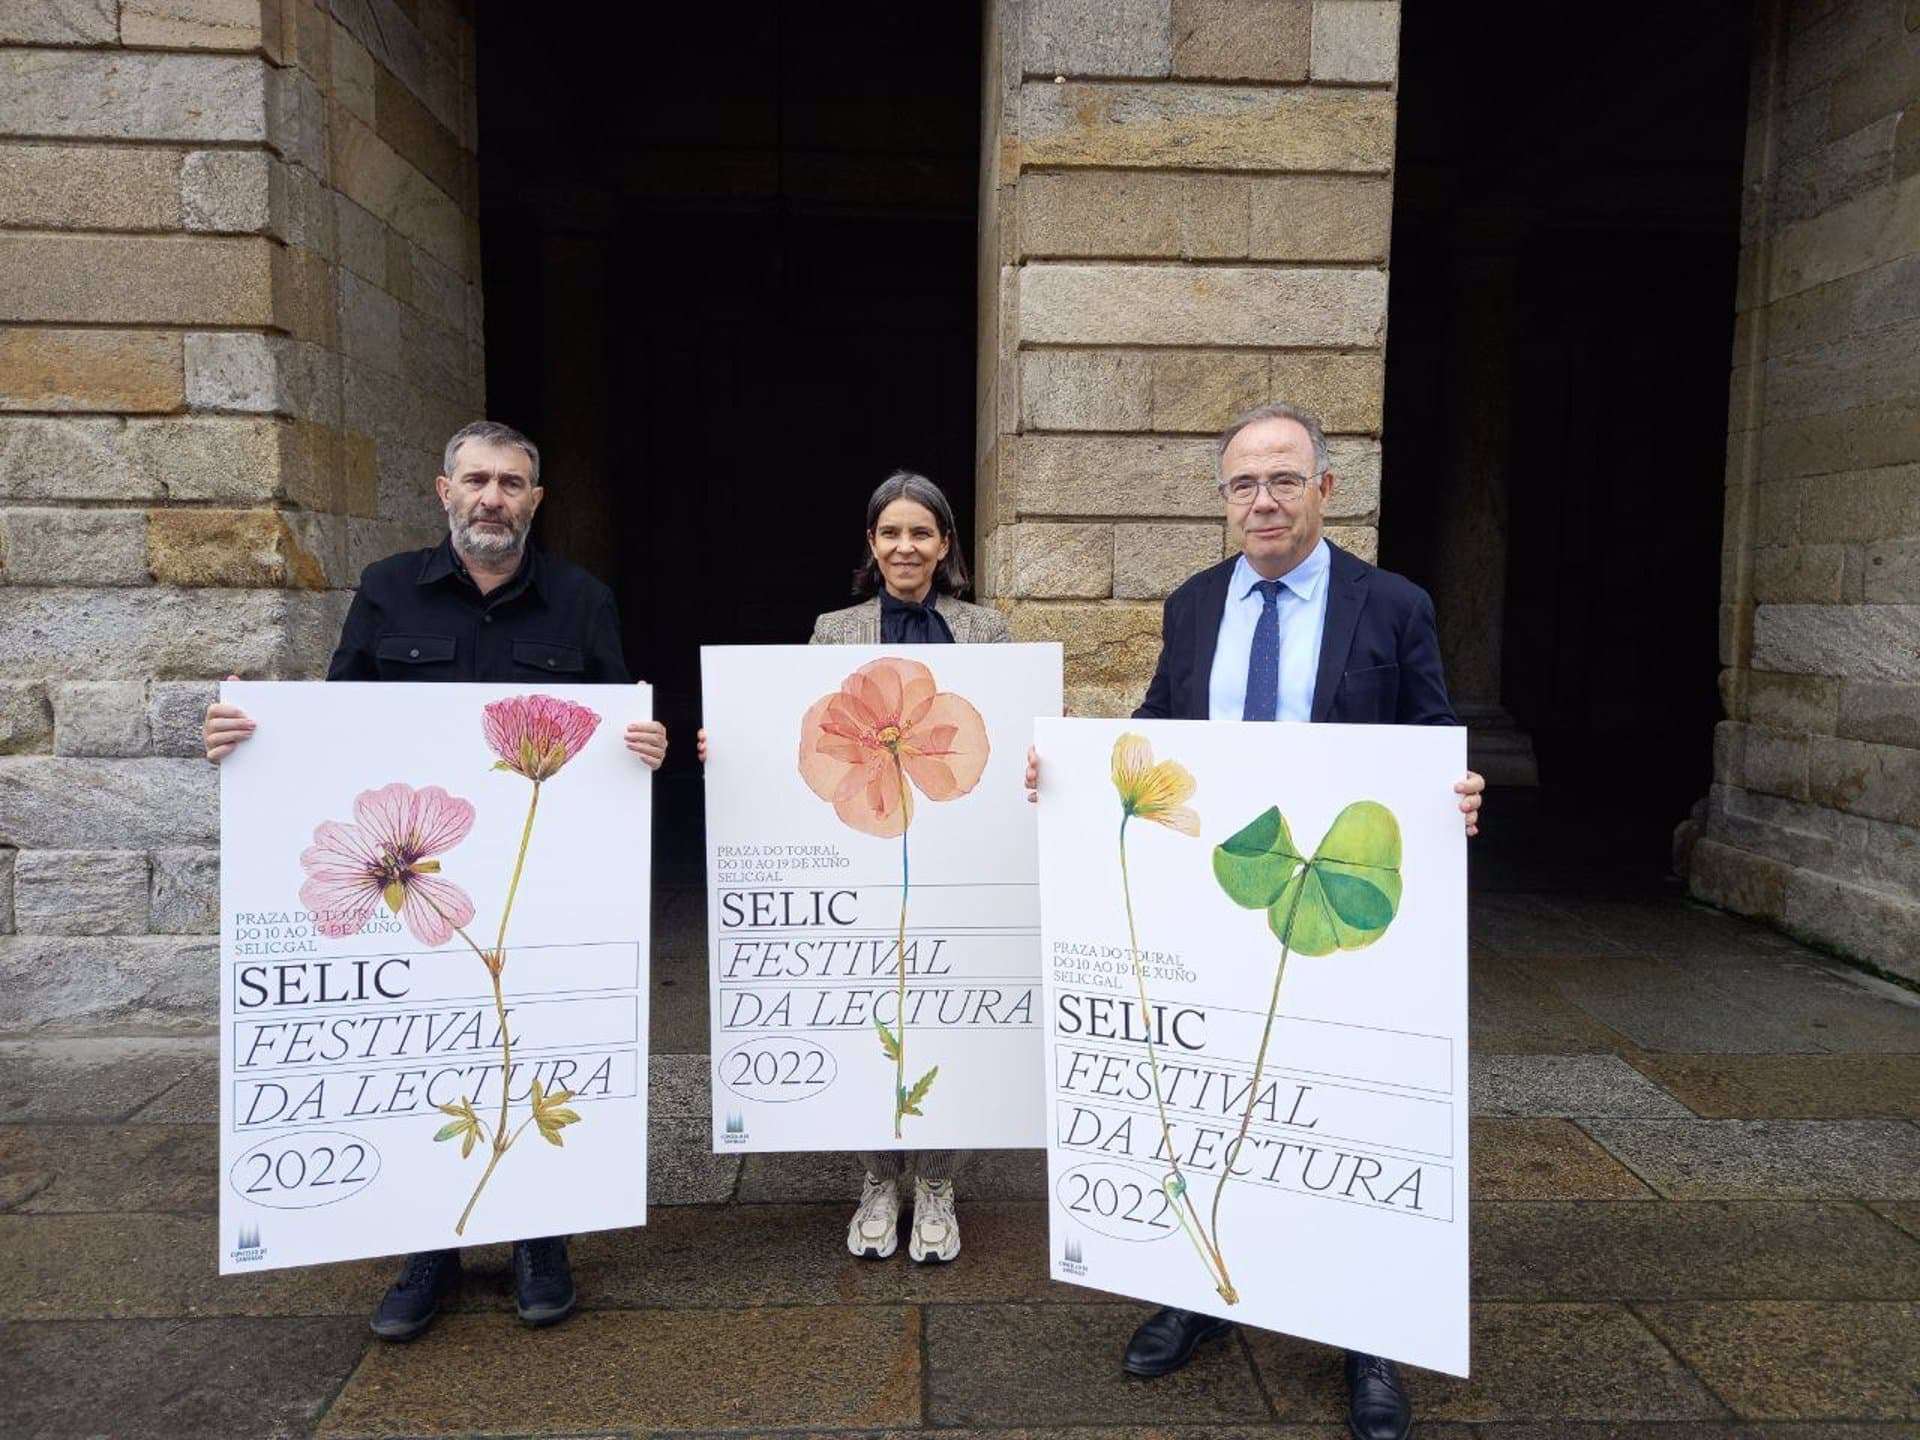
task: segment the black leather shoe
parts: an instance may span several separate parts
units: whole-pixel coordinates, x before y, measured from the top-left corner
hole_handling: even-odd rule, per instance
[[[512,1251],[518,1317],[529,1326],[554,1325],[568,1317],[575,1305],[575,1287],[571,1276],[565,1237],[549,1237],[515,1242]]]
[[[1130,1374],[1151,1378],[1168,1374],[1187,1366],[1200,1343],[1228,1335],[1235,1328],[1233,1322],[1178,1308],[1168,1307],[1161,1309],[1139,1326],[1130,1339],[1123,1356],[1123,1369]]]
[[[372,1331],[383,1339],[401,1342],[410,1341],[423,1334],[436,1317],[442,1302],[458,1288],[462,1273],[459,1252],[455,1250],[420,1252],[409,1256],[402,1273],[385,1294],[370,1322]]]
[[[1406,1440],[1412,1421],[1411,1403],[1396,1363],[1384,1358],[1348,1351],[1345,1358],[1345,1370],[1349,1393],[1348,1427],[1355,1440]]]

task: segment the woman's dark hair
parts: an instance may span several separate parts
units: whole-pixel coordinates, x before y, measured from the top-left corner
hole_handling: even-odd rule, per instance
[[[917,503],[933,514],[939,535],[950,543],[946,555],[936,568],[933,580],[934,592],[962,595],[971,583],[964,559],[951,505],[941,489],[927,477],[911,471],[897,470],[876,488],[867,504],[865,532],[870,540],[885,509],[895,501],[904,499]],[[869,544],[854,575],[854,594],[863,597],[873,596],[883,588],[883,580]]]

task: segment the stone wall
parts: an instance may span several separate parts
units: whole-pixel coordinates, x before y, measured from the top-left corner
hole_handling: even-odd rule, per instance
[[[1284,398],[1325,418],[1339,484],[1330,509],[1333,537],[1371,560],[1376,546],[1399,6],[1386,0],[993,0],[988,9],[983,117],[977,502],[982,591],[1009,611],[1017,639],[1063,641],[1072,714],[1125,714],[1144,691],[1158,647],[1161,599],[1186,576],[1227,553],[1209,439],[1239,409]]]
[[[1920,979],[1920,106],[1920,2],[1897,0],[1766,0],[1756,35],[1729,427],[1721,651],[1726,718],[1715,735],[1715,779],[1689,869],[1694,894]]]
[[[360,567],[444,528],[430,489],[442,441],[483,406],[470,21],[447,0],[10,0],[0,8],[0,1030],[207,1025],[216,1010],[217,775],[198,755],[199,718],[219,676],[311,678],[321,673]]]

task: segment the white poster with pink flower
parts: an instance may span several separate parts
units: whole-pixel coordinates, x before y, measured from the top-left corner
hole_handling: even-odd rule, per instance
[[[713,1133],[715,1152],[1039,1147],[1045,1143],[1036,838],[1022,777],[1036,717],[1062,711],[1062,656],[1058,644],[705,647],[702,708],[710,745],[706,773]]]
[[[622,743],[625,727],[652,714],[648,687],[227,682],[220,693],[257,722],[256,733],[221,765],[221,1273],[232,1273],[643,1224],[645,1213],[651,773]]]

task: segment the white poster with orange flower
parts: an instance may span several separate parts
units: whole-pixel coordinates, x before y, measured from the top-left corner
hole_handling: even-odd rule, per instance
[[[651,773],[623,745],[626,724],[650,717],[651,691],[641,687],[227,682],[221,695],[257,721],[256,733],[221,765],[221,1272],[230,1273],[643,1224],[645,1215]]]
[[[1468,1358],[1468,1124],[1466,834],[1452,786],[1466,768],[1465,731],[1455,728],[1053,718],[1038,724],[1040,880],[1044,904],[1051,1265],[1053,1278],[1464,1376]]]
[[[715,1152],[1036,1147],[1044,1145],[1035,828],[1022,780],[1035,717],[1061,713],[1062,654],[1058,644],[979,645],[706,647],[703,651],[703,708],[710,749],[706,770],[713,1134]]]

